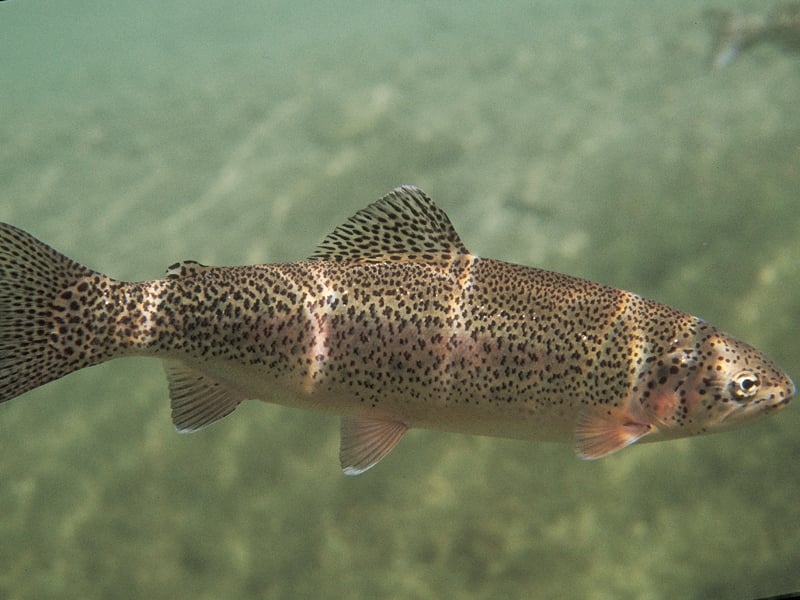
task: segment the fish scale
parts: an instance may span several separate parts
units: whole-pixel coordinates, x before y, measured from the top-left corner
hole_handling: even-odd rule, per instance
[[[12,225],[0,225],[0,402],[79,369],[123,356],[152,356],[165,361],[174,423],[179,432],[196,431],[228,415],[245,399],[255,399],[342,416],[340,458],[345,474],[359,474],[380,461],[412,427],[513,438],[571,443],[582,458],[599,458],[640,440],[647,442],[724,430],[786,406],[796,391],[792,380],[763,354],[697,318],[635,294],[577,278],[473,255],[463,245],[445,213],[417,188],[406,186],[396,189],[337,228],[306,261],[238,267],[210,267],[191,261],[171,264],[164,279],[141,282],[119,282],[77,264]]]

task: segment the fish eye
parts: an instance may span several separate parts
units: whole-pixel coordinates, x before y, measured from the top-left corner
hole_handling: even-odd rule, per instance
[[[757,375],[751,371],[743,370],[734,375],[731,381],[731,389],[735,398],[749,398],[753,396],[758,392],[760,381]]]

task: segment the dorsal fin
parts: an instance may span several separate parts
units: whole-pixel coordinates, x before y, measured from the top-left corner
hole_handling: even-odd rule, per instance
[[[193,260],[187,260],[170,265],[166,270],[166,279],[176,279],[194,275],[206,269],[212,268]]]
[[[326,237],[308,260],[351,261],[408,261],[443,262],[449,265],[458,255],[469,254],[444,211],[435,204],[426,194],[416,187],[408,185],[396,188],[379,200],[358,212]]]

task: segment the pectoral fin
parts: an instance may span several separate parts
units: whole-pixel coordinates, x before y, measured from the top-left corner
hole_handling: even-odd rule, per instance
[[[582,459],[591,460],[600,458],[617,451],[635,442],[651,432],[654,428],[652,424],[638,421],[623,411],[619,411],[603,409],[588,409],[580,413],[576,426],[575,439],[575,452]]]
[[[357,475],[364,472],[376,464],[394,448],[409,427],[403,422],[374,419],[362,417],[342,417],[341,424],[341,436],[340,459],[343,472],[348,475]]]

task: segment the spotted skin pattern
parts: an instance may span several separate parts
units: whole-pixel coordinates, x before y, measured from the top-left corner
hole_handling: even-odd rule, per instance
[[[640,439],[650,441],[701,434],[730,427],[785,406],[796,390],[788,376],[758,351],[695,317],[624,291],[564,275],[475,256],[466,249],[443,212],[419,190],[409,185],[395,190],[336,229],[307,261],[239,267],[210,267],[189,261],[172,265],[164,279],[134,283],[118,282],[73,262],[17,228],[0,224],[0,402],[76,370],[119,357],[138,355],[163,358],[167,370],[174,423],[180,431],[195,431],[230,413],[244,399],[256,399],[343,416],[341,459],[346,474],[362,473],[390,451],[408,428],[417,427],[513,438],[570,442],[583,458],[599,458]]]

